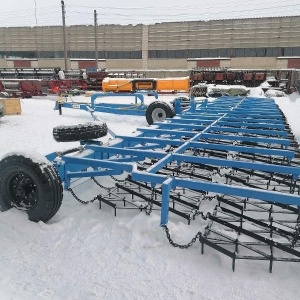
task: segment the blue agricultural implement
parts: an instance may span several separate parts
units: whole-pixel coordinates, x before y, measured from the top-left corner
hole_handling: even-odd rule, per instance
[[[97,200],[101,209],[105,205],[112,207],[115,214],[122,209],[135,209],[150,214],[155,210],[160,211],[160,224],[164,229],[170,243],[176,247],[187,248],[199,240],[203,254],[205,245],[214,249],[231,258],[234,271],[236,259],[269,260],[269,270],[272,271],[274,261],[300,262],[300,198],[299,194],[300,156],[298,145],[283,114],[273,100],[247,97],[221,97],[211,102],[205,101],[197,104],[192,97],[187,109],[181,110],[180,99],[175,100],[176,115],[161,122],[153,122],[154,126],[138,128],[134,136],[117,135],[107,144],[103,144],[98,138],[106,134],[107,128],[105,124],[93,124],[76,127],[61,127],[53,129],[54,137],[59,141],[81,139],[80,147],[62,152],[51,153],[45,158],[30,157],[26,154],[10,153],[0,161],[0,177],[1,209],[5,210],[13,206],[26,210],[32,221],[48,221],[58,210],[62,201],[63,189],[68,190],[80,202],[86,204]],[[188,244],[181,245],[174,242],[167,226],[169,218],[187,220],[188,224],[202,228]],[[95,184],[95,197],[90,200],[82,200],[76,191],[77,184],[79,180]],[[89,105],[81,104],[85,110],[93,112],[98,110],[94,100],[99,96],[96,94]]]
[[[144,104],[144,96],[145,92],[133,93],[113,93],[110,92],[106,93],[96,93],[91,96],[89,103],[83,103],[75,102],[68,98],[68,94],[66,97],[62,97],[56,102],[55,109],[59,111],[62,115],[62,108],[68,108],[84,110],[90,112],[94,117],[93,112],[101,112],[125,115],[129,115],[146,116],[147,122],[151,125],[155,121],[163,121],[167,118],[172,118],[175,113],[174,108],[166,103],[161,101],[157,101],[153,102],[149,105]],[[98,99],[109,98],[127,98],[130,97],[134,97],[134,103],[130,104],[120,103],[99,102]],[[158,93],[149,91],[151,92],[146,92],[147,95],[154,96],[155,99],[158,99]]]

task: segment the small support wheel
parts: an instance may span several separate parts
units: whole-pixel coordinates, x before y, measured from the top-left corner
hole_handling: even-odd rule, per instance
[[[63,197],[63,189],[60,178],[55,168],[44,156],[25,152],[17,152],[19,153],[6,155],[0,162],[0,210],[5,211],[13,207],[23,211],[27,212],[29,220],[36,222],[41,221],[46,222],[52,218],[57,212],[61,205]]]
[[[105,123],[101,124],[91,123],[86,123],[88,124],[83,124],[67,126],[58,126],[54,128],[53,129],[53,138],[58,142],[69,142],[85,140],[90,140],[99,138],[104,136],[107,135],[107,126]]]
[[[149,125],[151,125],[155,122],[161,122],[165,120],[167,118],[173,118],[175,114],[174,108],[172,107],[167,103],[160,101],[154,101],[147,107],[146,114],[146,119]]]

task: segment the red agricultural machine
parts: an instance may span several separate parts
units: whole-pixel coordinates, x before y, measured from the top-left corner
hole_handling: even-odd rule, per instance
[[[293,86],[298,86],[297,82],[299,81],[299,75],[296,71],[290,70],[247,70],[225,69],[202,69],[198,70],[196,69],[191,71],[191,86],[199,84],[197,83],[220,84],[228,84],[233,85],[237,84],[242,85],[249,87],[255,87],[266,81],[273,87],[277,88],[281,88],[289,93]]]
[[[266,80],[266,72],[262,71],[260,72],[242,71],[212,70],[204,70],[200,71],[194,70],[193,69],[191,77],[193,84],[197,84],[203,82],[221,84],[242,84],[248,86],[257,86]]]
[[[0,79],[0,92],[5,92],[9,97],[13,97],[30,98],[33,96],[39,96],[44,95],[43,93],[43,89],[42,82],[39,80],[32,80],[4,79]]]
[[[9,96],[14,97],[29,98],[33,96],[39,96],[47,94],[60,93],[73,91],[98,90],[102,90],[102,82],[104,78],[108,76],[108,73],[104,71],[84,72],[80,70],[74,70],[63,72],[63,78],[59,75],[60,68],[56,68],[52,69],[0,69],[0,92],[6,92]]]

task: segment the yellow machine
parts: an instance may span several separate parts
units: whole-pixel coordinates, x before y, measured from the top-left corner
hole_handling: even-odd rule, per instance
[[[162,92],[164,91],[169,92],[173,92],[177,91],[188,92],[190,85],[190,78],[188,77],[171,78],[155,79],[140,78],[136,79],[120,78],[111,78],[107,77],[103,79],[102,86],[102,90],[105,92],[133,92],[141,90]]]

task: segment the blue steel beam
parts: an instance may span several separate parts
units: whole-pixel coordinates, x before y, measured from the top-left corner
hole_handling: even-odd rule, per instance
[[[168,122],[162,123],[154,122],[153,125],[159,125],[159,128],[162,129],[175,129],[191,131],[195,130],[199,131],[204,130],[207,126],[192,124],[184,124],[182,123],[178,124],[172,121],[167,123]]]
[[[159,159],[164,157],[166,153],[162,151],[161,152],[157,151],[153,151],[139,150],[122,148],[112,147],[96,146],[92,145],[88,145],[84,148],[88,150],[93,150],[94,152],[98,154],[102,154],[104,153],[109,154],[108,157],[115,155],[124,155],[122,156],[130,155],[135,156],[138,160],[142,160],[148,157],[154,158],[158,158]],[[100,158],[101,160],[101,155]]]
[[[144,103],[144,98],[143,93],[96,93],[91,96],[90,103],[66,102],[59,104],[63,107],[76,109],[85,110],[91,113],[94,111],[110,113],[118,114],[135,115],[144,116],[147,107]],[[131,104],[101,103],[96,103],[97,98],[102,98],[105,97],[134,97],[135,101],[135,104]],[[150,92],[146,94],[152,94],[157,100],[159,95],[155,92]],[[59,109],[58,108],[57,104],[55,109]]]
[[[192,137],[196,135],[198,133],[195,131],[178,131],[162,129],[148,128],[137,128],[137,132],[138,131],[142,132],[143,136],[149,136],[166,135],[164,136],[168,135],[173,136],[179,139],[185,136],[186,137]]]
[[[225,184],[219,183],[206,182],[198,180],[186,179],[182,179],[174,177],[169,177],[162,175],[152,174],[148,174],[144,172],[136,171],[132,171],[132,179],[138,181],[142,181],[152,183],[153,185],[157,184],[161,184],[163,191],[162,200],[161,221],[161,225],[167,224],[168,220],[169,202],[169,197],[170,189],[177,187],[181,187],[201,191],[212,192],[218,194],[223,194],[242,197],[245,198],[251,198],[265,201],[273,203],[277,202],[285,204],[294,205],[300,206],[300,195],[287,194],[280,192],[264,190],[253,188],[234,186],[230,186]]]
[[[190,145],[191,148],[200,149],[223,150],[221,151],[231,151],[239,153],[244,153],[259,154],[273,156],[287,157],[290,161],[294,156],[294,151],[277,149],[263,148],[255,147],[237,146],[235,145],[221,144],[205,143],[197,142],[191,142]]]
[[[250,147],[233,145],[223,144],[215,144],[211,143],[195,142],[191,141],[189,145],[190,148],[201,149],[208,149],[226,151],[232,151],[240,153],[244,153],[259,154],[273,156],[285,157],[290,160],[294,157],[294,151],[289,150],[275,149],[255,147]],[[134,147],[138,144],[148,144],[150,148],[160,147],[162,148],[168,146],[166,145],[178,147],[184,144],[184,141],[156,138],[140,137],[118,136],[116,137],[122,139],[122,144],[123,148],[130,147]],[[144,146],[140,146],[142,150]]]
[[[221,126],[229,126],[244,127],[248,128],[273,129],[284,130],[285,128],[286,127],[282,124],[275,124],[265,123],[259,122],[261,123],[255,123],[247,122],[247,120],[244,120],[244,122],[239,122],[233,121],[229,120],[231,121],[222,121],[218,122],[218,125]]]
[[[136,168],[135,163],[119,162],[101,160],[93,158],[80,157],[66,156],[62,156],[58,161],[54,160],[54,164],[58,170],[60,178],[64,183],[64,188],[68,188],[70,185],[70,179],[74,177],[90,177],[87,172],[87,169],[90,168],[96,169],[103,168],[101,170],[97,170],[97,173],[93,173],[93,176],[118,175],[123,173],[125,171],[129,172]],[[94,157],[94,152],[88,155]],[[109,169],[107,170],[102,170],[104,169]]]
[[[227,140],[234,141],[251,142],[258,143],[271,144],[275,144],[285,146],[289,146],[291,142],[290,140],[286,139],[273,138],[253,137],[234,135],[230,135],[211,133],[205,133],[201,136],[206,139],[214,139]]]
[[[264,129],[239,128],[232,127],[218,126],[210,126],[210,132],[218,131],[227,132],[233,132],[242,133],[253,134],[264,135],[271,136],[269,135],[286,137],[287,136],[287,132],[282,130],[273,130],[269,129],[263,130]],[[193,130],[198,130],[196,131],[204,130],[207,126],[191,124],[177,123],[176,124],[176,119],[166,122],[162,123],[156,122],[155,121],[153,125],[159,125],[159,129],[172,129]],[[246,127],[246,124],[242,125]],[[220,125],[219,122],[216,124]]]
[[[225,117],[221,120],[225,121],[240,122],[245,122],[253,124],[257,123],[261,123],[262,121],[261,119],[253,118],[241,118],[236,116],[233,116],[229,117]],[[272,122],[271,124],[277,124],[284,125],[284,123],[282,119],[275,119],[267,120],[269,119],[264,119],[266,123],[270,124],[270,122]]]
[[[179,146],[183,144],[184,142],[185,141],[167,139],[157,138],[143,137],[137,136],[139,137],[134,137],[119,135],[116,136],[116,137],[123,140],[123,146],[126,147],[126,145],[129,147],[142,143],[155,144],[161,146],[159,147],[164,147],[168,145],[175,146]]]
[[[208,126],[201,132],[193,136],[192,138],[182,145],[175,150],[174,153],[182,153],[187,149],[189,148],[189,145],[191,141],[196,141],[200,139],[206,132],[210,130],[210,128],[228,114],[226,113],[222,115],[218,118],[218,119],[212,122],[210,126]],[[152,173],[156,173],[158,170],[169,162],[171,158],[170,159],[168,155],[164,158],[163,158],[160,160],[155,164],[146,170],[147,172]],[[230,109],[230,111],[232,110],[244,101],[244,99],[241,99],[236,105]]]
[[[190,156],[181,154],[177,154],[173,153],[172,156],[172,160],[176,160],[179,163],[183,162],[190,163],[201,164],[212,165],[222,167],[242,168],[251,170],[255,170],[268,172],[273,173],[288,174],[292,175],[294,180],[300,176],[300,168],[298,167],[286,166],[282,165],[270,164],[254,162],[239,161],[226,159],[213,158],[197,156]]]
[[[166,122],[174,124],[187,124],[204,125],[202,124],[210,125],[213,121],[217,119],[218,118],[211,119],[207,119],[201,118],[197,119],[193,118],[193,119],[175,117],[173,118],[168,118],[167,117]]]
[[[142,105],[143,103],[144,105],[144,97],[142,93],[96,93],[91,96],[91,106],[94,110],[95,106],[95,103],[97,98],[110,97],[134,97],[135,99],[135,103],[137,104],[138,99]],[[157,100],[158,98],[158,94],[153,92],[151,93]]]
[[[237,116],[247,118],[254,118],[262,120],[267,119],[282,119],[282,115],[278,113],[279,114],[268,114],[266,113],[265,115],[257,113],[258,112],[251,112],[247,113],[247,111],[242,111],[238,112],[234,111],[227,115],[230,116]]]
[[[63,156],[60,160],[66,164],[71,164],[87,166],[94,168],[104,168],[113,169],[117,170],[130,172],[134,169],[134,165],[131,163],[122,163],[105,160],[94,159],[79,157],[67,156]]]
[[[241,134],[242,133],[249,134],[253,134],[271,136],[275,136],[286,137],[288,133],[286,132],[288,131],[272,130],[264,130],[256,129],[238,128],[226,127],[216,126],[212,126],[214,125],[210,126],[210,131],[208,132],[224,132],[237,133]]]
[[[214,115],[216,114],[211,115],[199,114],[184,114],[180,115],[180,117],[181,118],[177,117],[173,118],[175,119],[189,119],[203,121],[210,121],[210,123],[214,121],[219,118],[219,115]]]
[[[285,129],[285,125],[283,123],[279,124],[266,122],[251,122],[247,119],[243,119],[242,121],[237,121],[233,118],[227,118],[227,120],[225,121],[220,121],[217,123],[219,126],[238,127],[252,128],[267,129],[274,129],[283,130]],[[204,124],[209,125],[213,122],[210,120],[193,119],[173,118],[169,118],[165,120],[169,123],[176,124],[189,124],[202,125]]]

